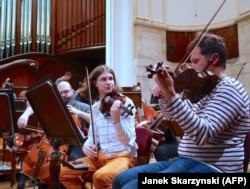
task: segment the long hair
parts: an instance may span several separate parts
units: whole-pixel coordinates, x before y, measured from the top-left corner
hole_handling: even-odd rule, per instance
[[[90,87],[90,90],[91,96],[93,103],[98,100],[100,98],[98,89],[95,85],[95,81],[96,82],[98,77],[104,72],[107,71],[113,75],[114,81],[114,87],[112,92],[118,93],[122,91],[122,90],[119,86],[116,79],[114,71],[109,67],[105,65],[99,65],[93,69],[89,75],[89,78],[86,78],[85,78],[83,83],[79,90],[79,94],[85,99],[89,99],[89,87]],[[89,82],[90,86],[89,86],[87,86],[87,79],[89,80]]]

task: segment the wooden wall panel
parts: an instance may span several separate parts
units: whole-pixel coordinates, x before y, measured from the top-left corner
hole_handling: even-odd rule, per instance
[[[167,53],[167,60],[173,62],[180,62],[181,60],[184,56],[186,52],[187,45],[193,40],[197,32],[188,32],[166,31],[166,35]],[[225,39],[228,53],[228,59],[234,58],[239,56],[238,37],[238,35],[237,24],[234,25],[214,30],[211,30],[207,33],[213,33],[219,35]]]
[[[48,6],[45,1],[39,1],[35,0],[27,1],[17,0],[16,11],[16,23],[13,30],[15,31],[15,38],[12,43],[16,45],[13,46],[13,54],[7,45],[4,46],[2,51],[4,52],[0,59],[2,59],[19,54],[34,52],[46,53],[55,55],[62,52],[89,47],[97,47],[105,45],[105,13],[106,7],[105,0],[52,0],[47,3],[52,3]],[[51,7],[50,18],[50,27],[48,30],[44,31],[47,26],[47,19],[41,17],[48,14]],[[31,24],[28,23],[29,17],[25,21],[21,20],[23,14],[27,14],[27,10],[31,14]],[[23,25],[27,25],[28,28],[26,28],[28,32],[22,33]],[[27,9],[27,6],[31,6],[33,9]],[[22,41],[23,45],[20,45]],[[29,2],[26,4],[22,3]],[[40,8],[45,7],[47,8]]]
[[[183,32],[167,31],[166,37],[167,39],[167,60],[172,62],[176,62],[178,63],[184,56],[185,55],[187,46],[191,40],[195,37],[195,33],[193,32]]]
[[[54,30],[55,34],[56,32],[55,39],[56,43],[55,53],[59,53],[74,49],[89,47],[94,47],[102,45],[105,45],[105,0],[83,0],[81,1],[77,0],[73,1],[69,0],[63,0],[59,3],[55,3],[57,10],[57,15],[55,16],[56,20],[57,26]]]

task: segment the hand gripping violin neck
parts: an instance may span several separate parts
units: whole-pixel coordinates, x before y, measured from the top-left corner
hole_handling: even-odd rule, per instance
[[[187,63],[182,63],[178,68],[178,69],[173,72],[169,72],[174,81],[174,87],[176,92],[180,94],[185,98],[189,99],[193,103],[197,102],[205,96],[207,95],[213,90],[220,80],[217,75],[215,75],[208,71],[198,72],[194,69]],[[161,62],[156,65],[150,65],[146,66],[146,71],[151,73],[147,76],[151,79],[154,74],[161,74],[160,67],[163,66],[163,62]]]

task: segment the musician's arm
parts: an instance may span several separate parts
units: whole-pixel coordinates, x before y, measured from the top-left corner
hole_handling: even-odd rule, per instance
[[[82,111],[78,111],[78,114],[77,115],[83,119],[89,124],[90,124],[90,114]]]
[[[17,122],[18,127],[21,128],[25,127],[27,125],[29,118],[34,112],[31,106],[28,106],[19,118]]]
[[[89,108],[84,111],[80,110],[76,108],[71,105],[67,105],[67,107],[70,113],[72,113],[81,118],[89,124],[90,124],[90,117]]]

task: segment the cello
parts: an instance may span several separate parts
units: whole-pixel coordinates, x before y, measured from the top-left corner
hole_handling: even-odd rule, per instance
[[[22,169],[23,173],[31,179],[35,181],[43,184],[47,184],[51,181],[51,177],[49,169],[50,167],[50,162],[51,158],[50,157],[52,152],[55,152],[54,148],[46,137],[44,137],[39,144],[35,145],[29,152],[25,157],[24,160],[22,164]],[[63,160],[67,159],[67,155],[66,151],[68,146],[67,145],[63,145],[58,148],[60,152],[63,156]]]
[[[25,128],[26,130],[30,130],[35,131],[30,134],[26,135],[17,133],[15,135],[14,133],[13,141],[14,145],[13,150],[14,152],[19,154],[19,158],[22,159],[26,156],[28,152],[32,149],[34,145],[39,144],[40,142],[44,137],[44,131],[38,128],[33,128],[30,126],[26,126]]]
[[[79,93],[77,90],[72,97],[70,99],[67,104],[68,105],[69,105],[73,106],[74,102],[75,102],[77,97],[79,94]],[[71,113],[71,115],[75,123],[78,127],[81,131],[81,122],[80,121],[75,114]]]

